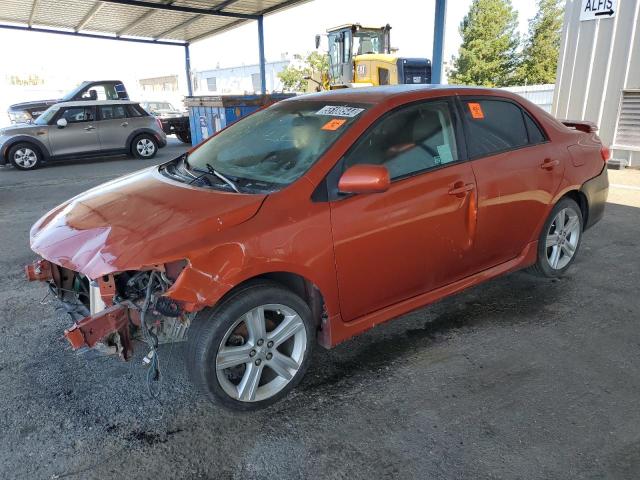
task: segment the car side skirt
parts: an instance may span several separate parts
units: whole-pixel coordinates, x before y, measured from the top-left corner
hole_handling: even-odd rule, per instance
[[[519,256],[509,261],[442,287],[387,307],[359,318],[350,322],[343,322],[339,315],[332,317],[328,323],[330,327],[321,331],[318,340],[321,345],[328,348],[332,347],[377,325],[433,303],[446,297],[457,293],[498,276],[530,266],[536,262],[538,242],[534,241],[529,243]]]
[[[97,150],[79,153],[51,156],[47,160],[51,162],[58,161],[66,161],[78,159],[78,160],[92,158],[99,158],[103,156],[125,155],[128,154],[128,150],[123,148],[124,149]]]

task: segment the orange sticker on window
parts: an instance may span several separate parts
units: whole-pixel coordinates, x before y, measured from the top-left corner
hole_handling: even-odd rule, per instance
[[[484,115],[480,104],[478,103],[468,103],[468,107],[470,111],[472,118],[477,119],[484,119]]]
[[[322,130],[334,131],[338,129],[343,125],[346,123],[346,119],[332,119],[322,126]]]

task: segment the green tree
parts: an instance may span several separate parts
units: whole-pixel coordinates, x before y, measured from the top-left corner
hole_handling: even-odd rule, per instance
[[[449,79],[450,83],[486,86],[505,86],[514,83],[514,74],[517,63],[517,49],[519,45],[519,35],[517,31],[517,12],[513,9],[510,0],[473,0],[469,11],[461,23],[459,29],[463,41],[460,47],[458,56],[455,60],[454,67]]]
[[[563,5],[557,0],[538,0],[538,12],[529,22],[529,30],[522,56],[522,61],[518,67],[516,77],[519,83],[526,84],[542,84],[555,83],[561,37]]]
[[[310,77],[321,83],[325,87],[325,82],[328,75],[329,66],[328,55],[313,51],[303,59],[301,55],[295,55],[294,59],[302,63],[301,66],[290,65],[277,74],[282,82],[284,90],[291,91],[307,91],[308,81],[304,77]]]
[[[305,74],[303,69],[292,65],[288,65],[281,71],[277,74],[283,85],[283,90],[292,92],[305,90],[307,82],[304,78]]]

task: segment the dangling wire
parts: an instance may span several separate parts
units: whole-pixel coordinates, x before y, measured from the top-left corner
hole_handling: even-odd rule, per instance
[[[160,371],[159,359],[157,351],[158,343],[158,338],[148,327],[146,323],[146,315],[150,306],[152,289],[156,277],[156,273],[154,270],[150,275],[146,291],[146,296],[141,310],[140,321],[144,341],[149,346],[150,350],[146,358],[148,358],[150,363],[146,378],[149,393],[152,398],[157,399],[160,393],[160,380],[161,376]],[[158,387],[156,390],[153,384],[158,381]]]

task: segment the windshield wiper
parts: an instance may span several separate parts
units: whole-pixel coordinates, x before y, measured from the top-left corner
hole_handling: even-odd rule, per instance
[[[209,172],[209,173],[219,178],[220,179],[233,189],[236,193],[240,193],[240,191],[235,183],[234,183],[228,178],[220,172],[216,171],[212,165],[208,163],[205,164]]]

